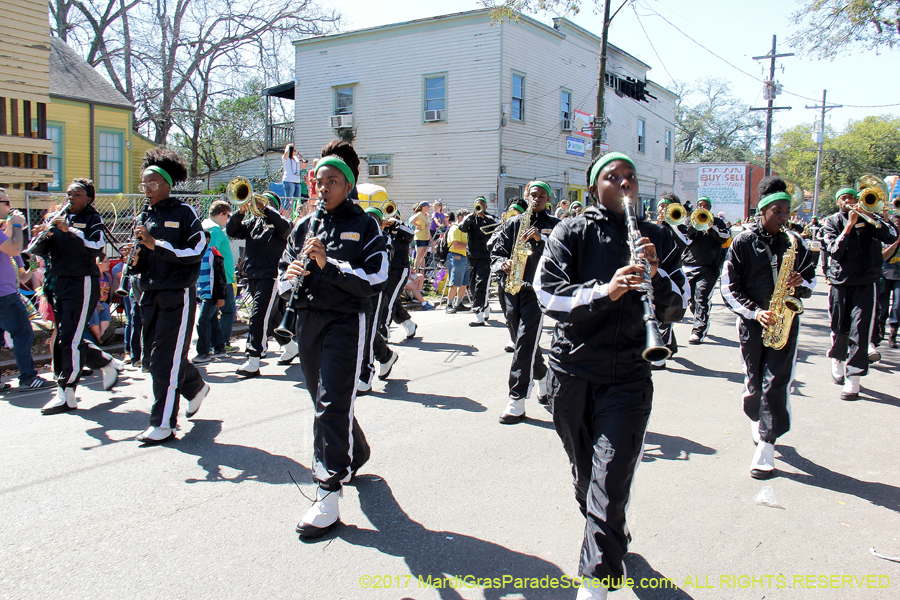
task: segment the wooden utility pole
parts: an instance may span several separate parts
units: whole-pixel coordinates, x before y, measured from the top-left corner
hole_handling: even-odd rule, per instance
[[[768,100],[767,108],[750,108],[751,111],[763,110],[767,111],[766,132],[765,161],[765,176],[771,175],[771,145],[773,110],[790,110],[792,107],[774,107],[774,100],[776,96],[781,91],[776,89],[775,81],[774,83],[776,58],[794,56],[794,53],[776,54],[776,36],[773,34],[771,53],[764,56],[753,57],[754,60],[770,59],[770,78],[765,82],[766,88],[764,97]]]
[[[604,100],[605,78],[607,59],[608,35],[610,20],[610,0],[604,0],[604,16],[602,32],[601,49],[599,61],[599,68],[596,113],[594,117],[592,152],[592,157],[595,158],[600,155],[600,147],[602,136],[602,130],[605,125],[604,114]]]

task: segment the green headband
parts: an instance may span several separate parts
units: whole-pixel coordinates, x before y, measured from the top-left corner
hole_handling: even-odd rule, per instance
[[[576,206],[582,207],[583,209],[583,203],[580,201],[575,201],[570,204],[570,209],[574,208]]]
[[[267,198],[279,209],[281,208],[280,200],[278,196],[274,193],[270,191],[265,191],[261,195]]]
[[[670,204],[672,203],[670,200],[666,199],[662,199],[657,202],[657,211],[661,210],[662,205],[666,204]]]
[[[858,193],[855,189],[848,187],[840,189],[835,193],[835,200],[838,200],[842,195],[849,194],[853,196],[854,198],[858,198]]]
[[[617,152],[613,152],[603,155],[601,158],[591,169],[590,176],[590,186],[594,185],[601,171],[605,166],[614,161],[619,160],[623,161],[631,165],[635,172],[637,171],[636,167],[632,159],[623,153]]]
[[[759,201],[756,209],[760,212],[767,206],[772,203],[777,201],[784,200],[791,202],[792,198],[790,195],[785,192],[778,192],[766,196]]]
[[[487,202],[486,198],[482,196],[478,196],[480,197],[475,197],[477,198],[473,201],[476,203],[480,201],[486,204]]]
[[[345,176],[348,182],[353,186],[356,184],[356,180],[350,168],[345,161],[338,157],[331,155],[332,156],[327,156],[319,160],[316,166],[315,174],[317,175],[322,168],[326,166],[332,166],[340,170]]]
[[[548,183],[538,180],[530,181],[526,189],[530,191],[531,187],[538,187],[543,188],[547,192],[548,196],[552,197],[552,192],[551,188]]]
[[[170,175],[166,171],[156,165],[152,165],[147,167],[144,171],[144,173],[151,172],[156,173],[163,177],[166,181],[170,187],[170,188],[174,186],[173,181]]]
[[[697,203],[698,203],[705,200],[707,202],[712,206],[712,203],[709,197],[703,196],[702,196],[698,198]]]
[[[364,212],[374,214],[380,219],[378,220],[384,220],[384,216],[382,211],[379,207],[370,206],[365,209]]]

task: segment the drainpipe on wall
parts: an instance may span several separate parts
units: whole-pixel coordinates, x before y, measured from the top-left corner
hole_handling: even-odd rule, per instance
[[[95,107],[93,103],[89,104],[90,110],[90,178],[93,182],[95,178]]]
[[[498,155],[497,178],[497,190],[498,214],[502,214],[505,209],[505,193],[500,174],[500,170],[502,163],[502,151],[503,147],[502,143],[503,123],[504,116],[502,113],[504,80],[503,76],[504,62],[504,49],[503,40],[504,24],[502,20],[499,25],[500,49],[500,75],[498,79],[499,83],[499,105],[497,108],[501,110],[500,119],[498,127]]]

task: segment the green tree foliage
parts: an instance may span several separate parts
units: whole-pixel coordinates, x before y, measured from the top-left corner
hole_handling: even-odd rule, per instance
[[[793,16],[794,22],[801,26],[801,30],[791,38],[791,44],[813,55],[823,58],[834,58],[839,52],[844,53],[857,49],[881,51],[900,48],[900,0],[806,0],[800,9]]]
[[[839,132],[827,128],[823,148],[819,210],[819,215],[827,215],[835,211],[834,193],[842,187],[855,185],[860,176],[870,173],[883,177],[894,174],[900,174],[900,118],[887,115],[867,117],[859,121],[850,121],[843,131]],[[805,190],[814,190],[817,153],[817,146],[812,136],[813,124],[803,124],[785,131],[778,135],[773,147],[772,168],[781,175],[798,182]]]
[[[749,112],[749,106],[731,96],[729,83],[723,79],[710,78],[697,81],[693,84],[676,83],[675,90],[679,96],[676,105],[675,162],[715,162],[752,161],[759,153],[759,146],[764,137],[764,122],[759,113]]]

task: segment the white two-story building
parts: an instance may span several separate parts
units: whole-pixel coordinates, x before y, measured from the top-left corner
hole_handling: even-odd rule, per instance
[[[494,202],[493,212],[503,208],[498,204],[523,193],[526,182],[541,178],[553,186],[556,198],[581,199],[586,192],[585,173],[591,159],[591,119],[596,109],[600,38],[565,19],[556,19],[552,28],[522,14],[513,22],[492,23],[489,9],[484,9],[296,41],[295,144],[306,157],[316,157],[325,144],[336,137],[350,139],[363,159],[361,180],[384,185],[406,215],[413,202],[442,198],[452,206],[467,206],[481,194]],[[622,151],[633,157],[638,167],[641,196],[648,200],[673,187],[675,94],[647,79],[648,65],[610,44],[604,105],[607,118],[602,150]]]

